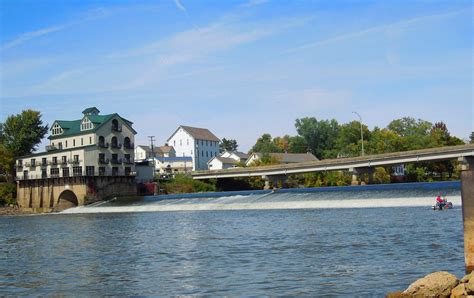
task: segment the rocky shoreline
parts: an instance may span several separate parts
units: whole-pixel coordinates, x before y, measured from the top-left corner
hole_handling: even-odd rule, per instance
[[[439,272],[431,273],[411,284],[406,290],[389,293],[385,296],[388,298],[409,297],[442,297],[440,298],[448,297],[452,298],[469,297],[474,297],[474,272],[473,272],[465,276],[460,280],[454,275],[445,271],[441,271]]]
[[[31,212],[26,212],[22,210],[19,207],[12,205],[8,206],[6,206],[0,207],[0,216],[7,216],[20,215],[31,214]]]

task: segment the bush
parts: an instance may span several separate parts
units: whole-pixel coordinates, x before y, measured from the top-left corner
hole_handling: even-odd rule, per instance
[[[170,194],[181,193],[207,192],[214,191],[216,190],[216,187],[214,181],[207,183],[199,180],[195,180],[188,176],[184,174],[178,174],[172,179],[167,181],[163,181],[162,185],[166,192]]]
[[[16,202],[16,185],[13,183],[0,183],[0,205],[13,204],[17,203]]]

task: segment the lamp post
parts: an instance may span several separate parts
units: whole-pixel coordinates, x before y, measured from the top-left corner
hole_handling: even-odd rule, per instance
[[[362,146],[361,155],[364,156],[364,146],[363,133],[362,118],[359,113],[355,112],[352,113],[356,114],[359,117],[360,121],[361,138]]]

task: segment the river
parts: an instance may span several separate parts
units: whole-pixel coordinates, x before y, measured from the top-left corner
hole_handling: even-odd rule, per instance
[[[390,291],[405,289],[411,282],[433,271],[447,270],[461,277],[464,271],[462,214],[459,182],[348,188],[330,188],[311,190],[218,194],[185,195],[122,200],[118,199],[101,205],[67,210],[67,213],[27,216],[0,216],[0,295],[118,295],[122,296],[205,295],[257,296],[264,295],[328,295],[341,296],[384,295]],[[456,206],[452,210],[434,211],[429,208],[440,191]]]

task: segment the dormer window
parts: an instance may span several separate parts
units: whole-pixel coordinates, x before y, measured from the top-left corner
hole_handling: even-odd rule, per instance
[[[93,129],[93,124],[88,118],[84,118],[81,124],[81,131]]]
[[[63,129],[60,127],[58,123],[55,123],[52,128],[51,131],[52,131],[52,135],[59,135],[63,133]]]

